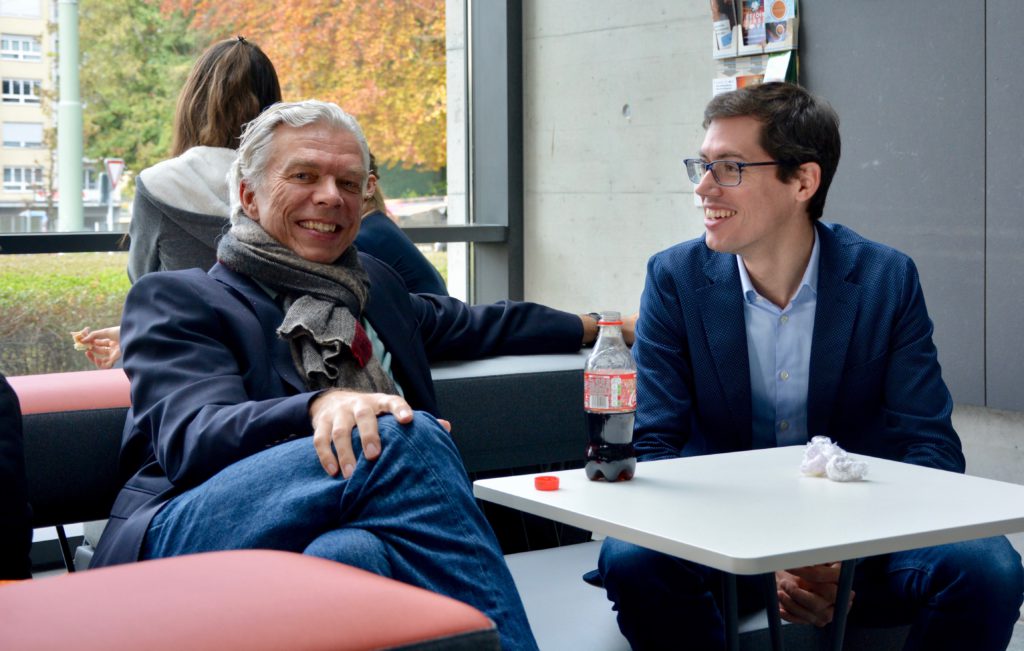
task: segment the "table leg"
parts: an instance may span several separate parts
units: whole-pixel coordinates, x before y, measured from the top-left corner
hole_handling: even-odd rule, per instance
[[[832,626],[832,651],[842,651],[850,597],[856,564],[856,558],[842,562],[837,595]]]
[[[724,587],[724,610],[726,647],[728,651],[739,651],[738,608],[737,585],[736,576],[728,572],[722,572]]]
[[[765,602],[765,606],[771,641],[773,651],[783,651],[783,645],[776,580],[774,572],[764,574]]]

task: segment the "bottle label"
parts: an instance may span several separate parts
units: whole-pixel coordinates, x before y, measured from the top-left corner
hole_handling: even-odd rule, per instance
[[[584,372],[584,409],[593,412],[625,412],[636,411],[636,371],[615,373]]]

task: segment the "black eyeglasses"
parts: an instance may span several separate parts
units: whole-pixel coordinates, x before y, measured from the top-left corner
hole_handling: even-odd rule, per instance
[[[742,178],[742,170],[747,167],[782,165],[787,163],[780,161],[773,161],[749,163],[727,160],[718,160],[707,162],[700,159],[684,159],[684,164],[688,177],[695,185],[700,183],[706,172],[710,171],[716,183],[722,186],[732,187],[740,185]]]

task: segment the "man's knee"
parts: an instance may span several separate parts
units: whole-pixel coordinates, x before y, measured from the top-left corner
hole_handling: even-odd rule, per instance
[[[607,538],[603,543],[599,558],[599,571],[610,597],[632,589],[647,591],[661,587],[674,593],[703,593],[707,591],[706,580],[710,569],[652,550],[613,538]]]
[[[456,449],[449,434],[440,424],[436,418],[427,412],[415,411],[413,420],[409,423],[400,423],[391,415],[381,416],[378,420],[378,430],[383,450],[387,449],[389,445],[397,448],[410,445],[421,448],[431,448],[440,447],[455,453]],[[358,439],[358,430],[354,430],[354,439]]]
[[[613,538],[607,538],[603,541],[599,556],[599,571],[607,586],[611,582],[616,584],[624,580],[628,581],[650,571],[650,550]]]
[[[960,562],[969,563],[973,570],[973,584],[981,590],[987,591],[994,599],[998,599],[1002,603],[1012,604],[1014,610],[1019,609],[1024,599],[1024,566],[1022,566],[1021,557],[1004,536],[965,542],[966,550],[959,555]]]
[[[363,529],[353,528],[342,528],[324,533],[315,539],[303,550],[304,554],[335,561],[366,570],[382,576],[391,576],[391,569],[387,547],[376,535]]]
[[[960,583],[965,593],[969,594],[969,599],[992,604],[1004,604],[1016,611],[1024,599],[1024,571],[1020,556],[1005,537],[1000,536],[941,546],[939,563],[942,573],[949,581]]]

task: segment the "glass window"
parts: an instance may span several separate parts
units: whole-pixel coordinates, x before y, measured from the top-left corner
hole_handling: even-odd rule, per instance
[[[39,148],[43,146],[43,123],[3,122],[3,147],[26,148]]]
[[[41,90],[41,81],[29,79],[5,79],[2,80],[2,99],[3,103],[12,103],[37,104],[40,102]]]
[[[42,57],[41,52],[41,44],[39,38],[32,36],[4,34],[0,38],[0,59],[12,60],[35,61],[40,61]]]
[[[124,300],[129,284],[126,273],[127,252],[113,253],[74,253],[27,255],[0,255],[0,340],[0,371],[7,375],[90,370],[95,368],[80,351],[74,350],[69,333],[87,326],[97,329],[119,323]],[[40,210],[22,210],[15,217],[18,231],[25,232],[46,230],[48,214]]]
[[[40,167],[11,167],[5,166],[3,172],[3,190],[17,192],[32,191],[41,186],[43,182],[43,169]]]
[[[522,251],[521,171],[513,178],[522,145],[512,109],[522,103],[513,68],[519,68],[520,6],[512,0],[476,3],[471,17],[465,0],[394,0],[388,3],[363,3],[355,21],[318,19],[307,26],[325,32],[309,40],[327,43],[317,63],[308,57],[295,58],[289,42],[289,2],[258,11],[224,11],[173,18],[157,14],[141,16],[99,11],[105,3],[80,4],[81,84],[86,134],[83,156],[96,161],[111,156],[124,157],[131,176],[169,156],[171,112],[189,64],[219,33],[244,34],[260,44],[277,66],[286,100],[315,96],[336,101],[361,121],[378,162],[387,209],[446,280],[451,295],[475,302],[521,297]],[[83,160],[83,230],[97,233],[60,233],[60,187],[51,187],[50,165],[56,166],[55,151],[18,162],[8,150],[3,191],[35,190],[31,204],[25,195],[9,195],[0,202],[0,245],[5,233],[39,232],[29,252],[57,258],[66,266],[80,266],[79,275],[104,256],[117,256],[118,278],[124,278],[125,259],[119,249],[120,233],[129,229],[132,183],[120,183],[111,206],[94,199],[97,176]],[[3,78],[3,104],[40,104],[40,80]],[[89,63],[106,59],[113,53],[139,61],[138,79],[125,78],[120,70]],[[0,349],[17,344],[24,330],[0,308],[0,332],[20,333],[11,340],[0,335]],[[0,14],[23,11],[41,12],[42,0],[0,0]],[[143,20],[156,20],[156,31],[187,33],[188,39],[153,40],[152,31],[129,28]],[[26,147],[35,140],[19,127],[4,128],[5,147]],[[142,105],[154,108],[146,113],[165,117],[141,122],[135,114],[117,114],[117,108]],[[0,270],[32,259],[32,255],[0,255]],[[171,48],[179,58],[147,56],[154,47]],[[84,249],[104,251],[96,257],[51,252]],[[69,369],[37,363],[26,372],[49,372]],[[14,35],[5,34],[4,52],[15,53]],[[155,79],[169,80],[168,102],[160,103],[164,90]],[[86,304],[91,290],[83,285],[76,304]],[[503,133],[506,140],[495,146],[485,135]],[[471,99],[499,98],[471,110]],[[142,32],[151,35],[135,44],[125,41]],[[176,64],[162,73],[147,64],[167,66],[170,60]],[[54,348],[67,332],[54,330]],[[73,330],[87,324],[78,321],[62,324]],[[113,22],[124,19],[126,29],[114,29]],[[360,65],[338,66],[337,61],[358,61]],[[47,38],[43,46],[48,52],[56,46]],[[343,5],[317,12],[346,11]],[[116,133],[112,125],[131,125]],[[336,39],[332,29],[346,36]]]

